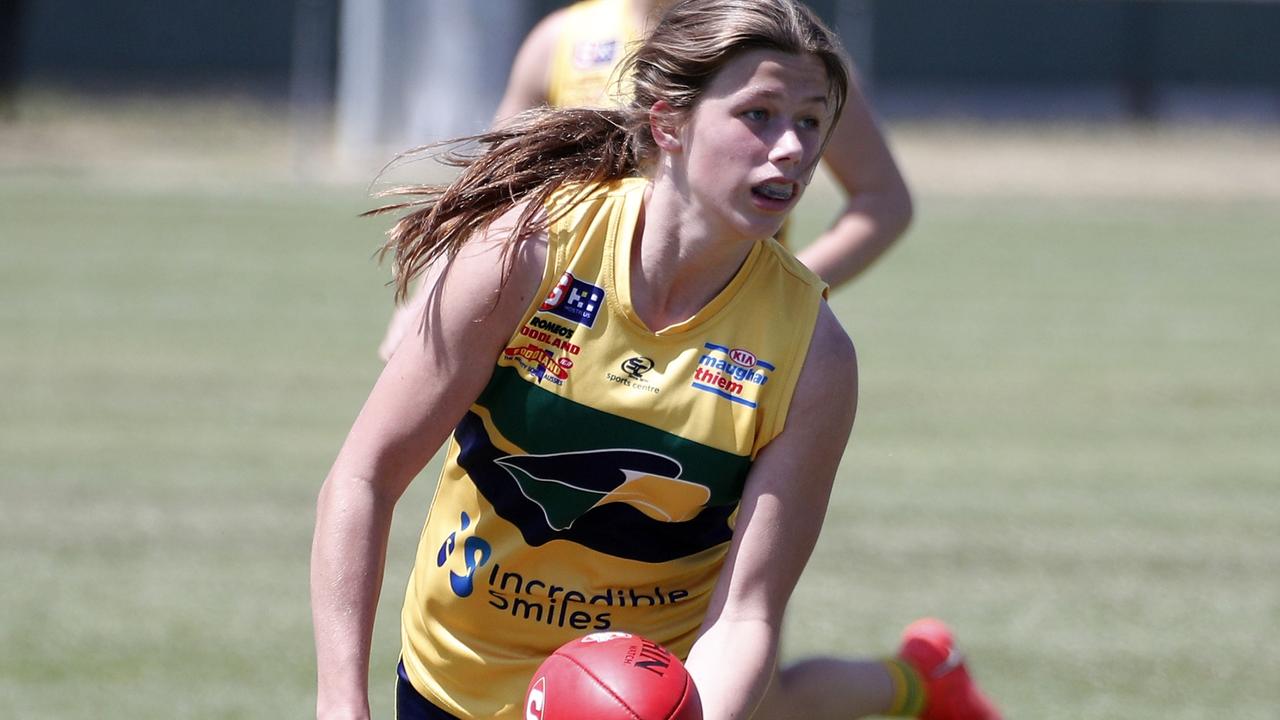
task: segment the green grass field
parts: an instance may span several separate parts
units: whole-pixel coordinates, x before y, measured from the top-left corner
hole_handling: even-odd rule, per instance
[[[860,349],[861,411],[819,548],[792,604],[785,653],[887,654],[904,623],[936,613],[954,623],[977,673],[1013,718],[1275,719],[1280,700],[1280,442],[1280,202],[1268,194],[1133,193],[1130,197],[945,187],[929,178],[929,131],[907,129],[898,142],[919,192],[917,222],[907,239],[864,279],[832,299]],[[210,172],[208,139],[175,130],[156,152],[167,164],[140,166],[121,155],[9,154],[0,172],[0,716],[16,718],[278,718],[310,715],[315,684],[306,578],[315,493],[380,365],[373,353],[388,312],[385,274],[370,258],[384,223],[354,218],[369,203],[359,183],[290,184],[242,159]],[[375,643],[373,704],[377,717],[389,717],[399,601],[435,472],[430,467],[400,504]],[[799,235],[815,232],[832,208],[830,192],[814,190]]]

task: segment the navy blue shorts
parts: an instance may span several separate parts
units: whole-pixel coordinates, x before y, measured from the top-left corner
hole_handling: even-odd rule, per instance
[[[420,695],[412,685],[407,676],[403,663],[398,664],[396,691],[396,720],[458,720],[456,717],[436,706]]]

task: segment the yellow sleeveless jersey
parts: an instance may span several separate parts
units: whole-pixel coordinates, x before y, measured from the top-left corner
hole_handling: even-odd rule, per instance
[[[685,657],[697,635],[730,540],[745,479],[757,453],[782,430],[826,286],[773,240],[758,242],[731,283],[694,317],[670,328],[652,331],[635,314],[630,299],[630,249],[647,183],[645,179],[621,180],[572,198],[572,209],[549,227],[547,266],[538,297],[501,353],[488,385],[455,430],[420,543],[402,614],[403,663],[413,686],[430,701],[461,718],[520,718],[524,691],[539,662],[565,641],[590,632],[616,630],[646,635]],[[568,189],[547,205],[550,218],[570,201]]]
[[[583,0],[566,9],[565,25],[557,42],[552,61],[547,95],[549,104],[555,107],[611,107],[621,104],[629,93],[620,83],[614,72],[631,49],[631,45],[642,38],[643,28],[634,26],[627,0]]]

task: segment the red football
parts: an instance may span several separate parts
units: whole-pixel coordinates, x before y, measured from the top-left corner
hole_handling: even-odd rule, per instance
[[[636,635],[618,632],[605,632],[584,636],[563,645],[543,661],[531,681],[525,697],[525,720],[702,720],[702,710],[696,687],[680,660],[661,645]]]

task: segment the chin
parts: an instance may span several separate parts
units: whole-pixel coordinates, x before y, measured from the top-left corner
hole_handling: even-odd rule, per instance
[[[746,210],[737,210],[725,216],[724,220],[727,231],[744,239],[756,241],[774,237],[781,231],[789,212],[781,215],[761,213],[753,208]]]
[[[768,237],[775,237],[782,229],[787,219],[790,215],[790,210],[784,213],[763,213],[752,208],[753,210],[740,216],[741,226],[747,235],[760,239]]]
[[[781,232],[785,222],[785,216],[782,218],[777,218],[770,221],[762,222],[753,224],[751,230],[748,234],[755,239],[760,240],[776,237]]]

